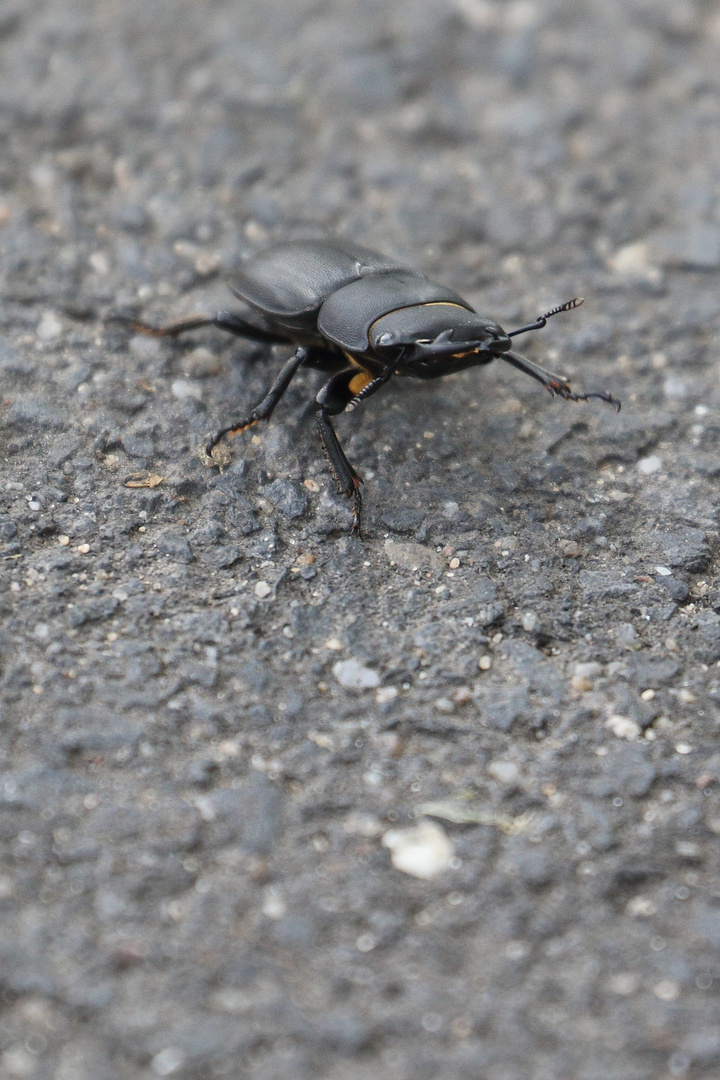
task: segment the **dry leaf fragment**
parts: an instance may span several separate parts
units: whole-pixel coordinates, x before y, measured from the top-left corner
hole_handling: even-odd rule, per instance
[[[131,488],[153,488],[164,482],[164,477],[154,474],[140,472],[132,474],[129,479],[125,482],[125,486]]]

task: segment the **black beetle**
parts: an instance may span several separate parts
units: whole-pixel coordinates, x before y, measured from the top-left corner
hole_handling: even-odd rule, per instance
[[[321,442],[341,492],[355,500],[351,532],[360,533],[361,478],[346,458],[329,417],[352,409],[382,387],[394,375],[433,379],[501,358],[542,383],[552,394],[574,402],[596,397],[620,409],[620,402],[608,392],[575,394],[566,380],[547,371],[511,350],[511,338],[544,326],[548,318],[579,306],[583,299],[573,299],[541,315],[535,321],[508,333],[492,320],[477,313],[462,297],[418,272],[402,267],[398,262],[343,239],[291,241],[277,245],[246,260],[229,285],[231,291],[260,317],[260,324],[232,311],[186,319],[158,328],[129,319],[134,329],[157,336],[173,336],[205,326],[214,326],[244,338],[264,343],[298,345],[294,355],[286,362],[261,402],[245,417],[218,431],[206,445],[211,465],[213,449],[225,435],[233,435],[262,420],[268,420],[300,366],[334,373],[315,398],[317,423]]]

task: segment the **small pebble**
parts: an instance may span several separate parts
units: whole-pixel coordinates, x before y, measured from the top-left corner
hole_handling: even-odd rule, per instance
[[[657,906],[650,898],[641,895],[637,895],[628,902],[626,909],[630,914],[641,917],[650,917],[657,913]]]
[[[658,575],[663,577],[672,575],[672,571],[670,568],[663,566],[656,566],[655,570]]]
[[[209,376],[216,375],[220,372],[221,366],[217,358],[206,347],[198,347],[184,357],[183,366],[185,374],[192,378],[204,378]]]
[[[637,975],[633,973],[620,973],[611,977],[609,981],[609,988],[615,993],[621,996],[629,996],[635,993],[640,987],[640,981]]]
[[[274,920],[280,920],[286,915],[286,905],[282,896],[276,886],[268,886],[263,892],[262,913],[267,917]]]
[[[518,778],[520,773],[517,765],[511,762],[499,760],[490,762],[487,767],[487,771],[498,780],[503,783],[508,784],[515,782]]]
[[[460,559],[456,557],[450,560],[449,566],[451,569],[455,569],[459,568],[460,564]]]
[[[260,599],[265,599],[271,594],[272,588],[266,581],[258,581],[254,587],[254,594]]]
[[[202,387],[195,381],[188,379],[177,379],[172,382],[171,387],[171,392],[175,398],[180,400],[193,399],[199,401],[202,399]]]
[[[675,747],[676,752],[681,755],[689,755],[692,751],[692,746],[686,743],[678,743]]]
[[[655,696],[655,689],[648,689],[644,691],[640,694],[642,701],[650,701],[654,700]]]
[[[611,731],[616,737],[631,741],[637,739],[641,733],[641,728],[635,721],[628,717],[619,715],[613,715],[605,722],[604,726]]]
[[[637,466],[638,470],[645,475],[649,475],[658,471],[662,468],[663,463],[661,458],[656,455],[651,455],[638,461]]]
[[[574,670],[574,675],[580,678],[589,680],[602,674],[603,668],[602,664],[596,662],[576,663]]]
[[[363,953],[367,953],[373,950],[378,945],[378,938],[371,933],[366,933],[359,935],[355,942],[357,950]]]
[[[654,995],[661,1000],[667,1002],[675,1001],[679,995],[680,989],[677,983],[669,979],[663,980],[656,985],[653,989]]]
[[[375,697],[378,704],[385,704],[394,700],[398,697],[399,693],[398,689],[393,686],[388,686],[386,687],[381,687],[377,689]]]
[[[38,338],[43,341],[50,340],[59,336],[62,332],[62,324],[54,311],[47,311],[43,313],[36,329],[36,333]]]
[[[592,690],[592,684],[588,680],[581,676],[576,676],[571,677],[570,684],[572,689],[578,693],[584,693]]]
[[[492,666],[492,657],[489,655],[484,655],[479,658],[478,663],[479,669],[485,671],[489,670]]]
[[[65,547],[69,546],[70,542],[69,536],[65,535],[61,535],[58,539],[59,544]]]
[[[152,1058],[151,1066],[154,1073],[159,1076],[164,1077],[169,1076],[181,1069],[185,1062],[186,1057],[183,1051],[178,1048],[173,1047],[169,1047],[162,1050]]]
[[[345,688],[361,690],[362,689],[373,689],[379,687],[380,679],[378,673],[364,666],[356,660],[337,661],[333,666],[332,671],[338,683]]]
[[[454,712],[455,708],[454,702],[447,698],[441,697],[436,700],[434,704],[435,708],[440,712],[447,714]]]
[[[443,828],[436,824],[428,821],[423,821],[413,828],[388,830],[382,837],[382,844],[391,851],[391,861],[394,867],[402,872],[420,879],[427,880],[449,869],[454,853],[454,845]]]
[[[337,637],[332,637],[325,642],[325,648],[332,651],[339,651],[343,649],[343,644]]]
[[[77,549],[79,553],[84,554],[88,554],[90,551],[90,545],[86,543],[78,545]]]
[[[522,619],[522,627],[524,631],[531,632],[536,629],[538,621],[538,615],[534,612],[530,611],[523,614]]]

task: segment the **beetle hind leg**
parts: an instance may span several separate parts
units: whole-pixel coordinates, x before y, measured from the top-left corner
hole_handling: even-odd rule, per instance
[[[574,393],[568,381],[561,376],[552,373],[519,354],[509,351],[498,355],[499,357],[538,381],[549,391],[552,396],[558,396],[568,401],[587,401],[592,398],[597,398],[613,406],[616,412],[620,412],[621,404],[620,400],[607,391],[602,391],[587,393]]]
[[[271,344],[280,344],[287,343],[291,340],[279,334],[254,325],[235,313],[222,311],[211,315],[202,315],[181,319],[160,327],[120,314],[110,314],[105,322],[122,323],[132,330],[153,337],[176,337],[186,332],[210,326],[250,340]]]

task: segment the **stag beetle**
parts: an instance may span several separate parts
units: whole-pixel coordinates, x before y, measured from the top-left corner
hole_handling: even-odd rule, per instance
[[[341,448],[330,418],[358,406],[396,375],[430,380],[501,358],[540,382],[552,394],[573,402],[598,398],[620,409],[620,403],[610,392],[573,393],[567,380],[549,372],[511,349],[511,338],[544,327],[549,317],[576,308],[584,301],[579,297],[549,310],[529,324],[507,333],[489,317],[480,315],[460,295],[389,258],[343,239],[291,241],[279,244],[246,260],[229,284],[231,290],[260,320],[234,312],[187,318],[161,328],[128,319],[134,329],[155,336],[173,336],[210,325],[244,338],[270,345],[291,343],[298,348],[280,371],[263,399],[248,415],[219,430],[207,443],[208,464],[213,464],[213,450],[225,435],[233,436],[260,421],[269,419],[300,366],[334,373],[315,398],[317,424],[322,445],[340,492],[354,499],[351,533],[360,534],[361,479]]]

